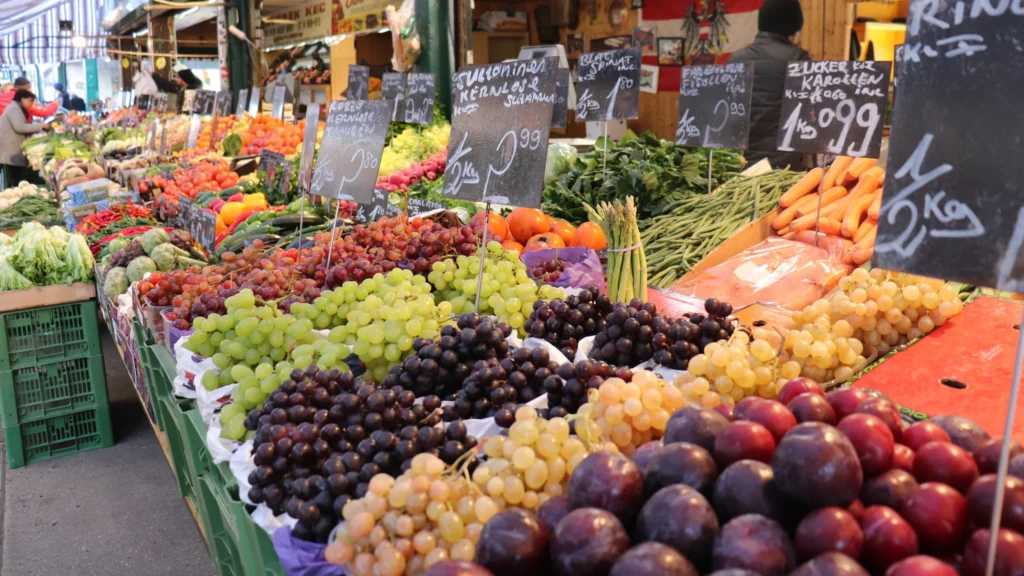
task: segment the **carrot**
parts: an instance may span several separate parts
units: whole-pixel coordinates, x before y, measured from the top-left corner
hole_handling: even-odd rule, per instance
[[[816,213],[811,213],[794,220],[790,225],[791,231],[798,232],[806,230],[813,230],[815,227],[816,217]],[[818,223],[818,227],[819,231],[829,234],[839,234],[841,228],[841,224],[838,220],[822,217]]]
[[[848,170],[847,175],[851,180],[856,180],[867,170],[877,164],[877,159],[865,158],[858,158],[852,162]]]
[[[874,201],[871,205],[868,210],[868,218],[873,221],[877,222],[879,217],[881,203],[882,199],[882,194],[880,190]]]
[[[877,226],[876,228],[871,229],[858,241],[854,243],[854,248],[857,249],[873,248],[874,246],[877,233]]]
[[[780,236],[787,237],[793,234],[795,234],[795,232],[791,232],[790,228],[788,226],[778,231],[778,235]]]
[[[877,224],[869,219],[863,222],[858,228],[855,233],[853,237],[854,242],[858,242],[868,235],[869,232],[877,227]]]
[[[794,185],[785,193],[779,198],[779,205],[784,208],[788,208],[800,198],[806,195],[814,190],[820,182],[822,175],[822,168],[814,168],[807,173],[801,180]]]
[[[837,235],[840,233],[841,223],[837,220],[830,218],[822,218],[819,223],[819,232],[832,235]]]
[[[821,216],[828,217],[837,219],[841,219],[851,201],[855,200],[851,194],[847,194],[841,198],[825,207],[823,207]]]
[[[816,205],[818,193],[811,193],[797,200],[794,204],[780,212],[780,214],[772,221],[772,227],[779,230],[785,227],[794,219],[805,214],[808,208]]]
[[[785,234],[780,234],[780,236],[786,239],[792,239],[795,235],[799,234],[796,232],[789,232]]]
[[[847,237],[853,237],[861,222],[862,217],[864,217],[866,211],[874,200],[873,195],[865,195],[851,202],[843,217],[841,231],[842,234]]]
[[[851,253],[851,257],[852,263],[859,266],[871,259],[874,248],[855,249]]]
[[[879,178],[884,177],[884,170],[880,167],[876,166],[872,166],[872,167],[864,171],[858,178],[859,183],[868,180],[872,180],[877,181]]]
[[[822,209],[823,210],[828,206],[848,195],[847,194],[847,189],[841,186],[835,186],[826,190],[821,199]],[[815,210],[818,208],[815,205]]]
[[[838,176],[849,167],[853,159],[848,156],[837,156],[825,174],[820,187],[820,191],[827,191],[836,184]]]
[[[862,197],[875,192],[880,187],[877,180],[874,178],[861,178],[850,192],[851,204]]]
[[[840,173],[835,182],[835,185],[847,186],[845,185],[853,179],[849,179],[849,167],[842,172]]]
[[[885,173],[884,169],[878,176],[877,181],[877,186],[880,187],[884,186]]]

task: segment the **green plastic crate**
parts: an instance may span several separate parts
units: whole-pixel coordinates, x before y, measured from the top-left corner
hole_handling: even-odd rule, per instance
[[[217,500],[227,499],[226,490],[212,479],[207,477],[199,477],[196,502],[207,541],[208,548],[218,576],[249,576],[249,573],[244,571],[241,561],[241,556],[236,539],[232,538],[227,528],[228,521],[223,516],[222,509]]]
[[[49,417],[108,405],[108,400],[103,360],[102,355],[92,356],[0,372],[0,409],[4,426],[11,426]]]
[[[195,494],[189,472],[185,447],[185,411],[191,408],[192,400],[183,401],[173,398],[158,400],[163,404],[165,429],[171,460],[171,465],[181,494],[186,497],[191,497]]]
[[[34,366],[53,361],[92,356],[101,354],[96,301],[86,301],[17,311],[0,314],[0,370],[9,370]]]
[[[212,459],[206,444],[207,427],[198,410],[192,409],[184,413],[185,421],[185,452],[190,476],[195,480],[201,476],[212,476],[219,482]]]
[[[173,380],[175,373],[173,362],[169,373],[161,363],[159,357],[159,352],[164,349],[158,344],[145,345],[146,362],[152,374],[153,381],[151,395],[167,397],[173,396]]]
[[[49,417],[27,423],[4,427],[3,432],[8,463],[11,469],[57,457],[114,445],[108,406],[104,406],[66,414]]]
[[[282,566],[277,553],[273,546],[271,535],[267,533],[264,529],[252,522],[252,527],[255,532],[255,539],[256,551],[261,563],[262,571],[257,573],[261,576],[285,576],[285,572]]]
[[[230,486],[218,485],[214,494],[224,523],[225,529],[237,547],[240,557],[240,563],[243,567],[245,574],[261,574],[262,566],[256,546],[255,531],[258,527],[253,522],[243,503],[237,497],[237,486]],[[213,481],[209,477],[205,481]]]

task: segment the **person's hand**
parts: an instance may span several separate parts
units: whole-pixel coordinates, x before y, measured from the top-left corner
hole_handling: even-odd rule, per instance
[[[50,122],[43,124],[43,130],[46,131],[50,131],[52,128],[52,123],[48,123]]]

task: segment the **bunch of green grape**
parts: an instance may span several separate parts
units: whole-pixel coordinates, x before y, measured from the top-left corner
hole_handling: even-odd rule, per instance
[[[329,341],[347,344],[366,366],[369,377],[378,382],[383,380],[391,366],[401,361],[411,352],[414,339],[418,337],[431,338],[437,336],[441,325],[451,320],[453,309],[449,302],[435,303],[430,286],[422,276],[415,275],[409,270],[394,269],[386,275],[378,274],[360,283],[346,282],[339,288],[325,291],[310,304],[296,303],[291,306],[292,313],[320,328],[331,327]]]
[[[547,285],[539,286],[529,277],[526,267],[515,252],[505,250],[498,242],[488,242],[482,282],[480,282],[480,315],[495,315],[502,322],[507,322],[523,336],[527,335],[523,326],[533,307],[533,303],[539,299],[547,300],[566,297],[563,291]],[[460,256],[454,259],[443,260],[433,264],[427,278],[437,291],[438,299],[450,302],[454,315],[475,312],[475,306],[480,265],[479,256]]]

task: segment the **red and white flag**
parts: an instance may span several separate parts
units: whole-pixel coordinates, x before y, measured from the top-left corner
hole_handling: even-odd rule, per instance
[[[758,11],[764,0],[646,0],[640,14],[640,26],[654,29],[656,38],[682,38],[685,64],[713,64],[726,62],[731,53],[751,43],[758,30]],[[662,65],[659,72],[658,92],[679,92],[682,67]],[[657,54],[643,56],[644,64],[658,65]]]

